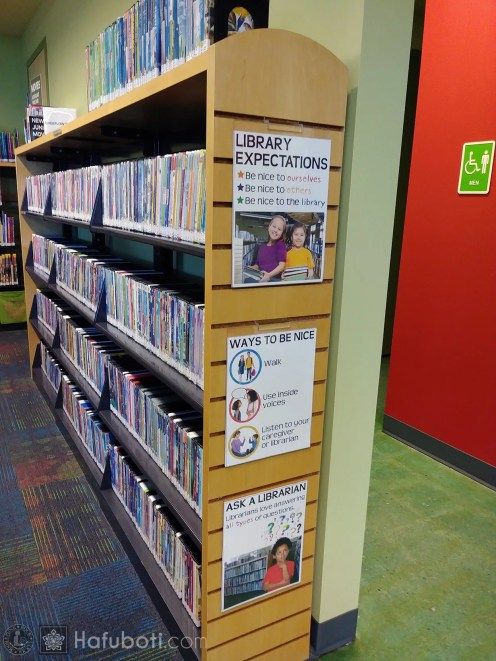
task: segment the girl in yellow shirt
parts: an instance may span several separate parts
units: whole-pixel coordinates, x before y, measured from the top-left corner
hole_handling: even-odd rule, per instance
[[[297,280],[312,279],[314,276],[314,262],[311,251],[304,246],[306,239],[306,226],[299,222],[297,222],[292,226],[290,238],[292,247],[288,251],[286,257],[285,269],[282,276],[284,279]]]

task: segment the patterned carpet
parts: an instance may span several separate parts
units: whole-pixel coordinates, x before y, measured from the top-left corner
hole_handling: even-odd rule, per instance
[[[25,331],[7,331],[0,335],[0,660],[19,658],[10,653],[3,640],[5,636],[16,644],[32,631],[33,641],[31,649],[22,659],[144,659],[148,660],[181,659],[181,655],[168,644],[169,634],[122,547],[100,509],[98,501],[73,454],[58,429],[48,407],[29,376]],[[41,654],[40,638],[47,630],[39,631],[41,625],[67,634],[68,654]],[[118,643],[113,650],[105,641],[104,632],[112,645]],[[139,638],[131,650],[131,640]]]

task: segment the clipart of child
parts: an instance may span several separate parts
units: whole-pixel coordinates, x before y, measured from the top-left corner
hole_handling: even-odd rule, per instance
[[[267,242],[259,245],[253,262],[252,267],[259,270],[263,274],[259,282],[268,282],[272,280],[279,280],[282,273],[285,267],[287,251],[284,240],[287,223],[285,218],[281,215],[276,214],[272,217],[267,229],[268,233],[268,237]]]
[[[295,279],[312,279],[314,276],[314,262],[312,254],[308,248],[304,247],[307,237],[307,229],[305,225],[297,221],[290,230],[290,237],[291,247],[288,251],[286,257],[285,268],[282,278]]]

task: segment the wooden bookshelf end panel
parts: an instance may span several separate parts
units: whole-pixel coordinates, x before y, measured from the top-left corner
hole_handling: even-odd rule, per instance
[[[240,33],[235,39],[226,39],[215,45],[216,72],[215,93],[215,110],[235,114],[279,119],[304,123],[339,127],[344,126],[347,95],[347,69],[338,59],[322,46],[300,35],[281,30],[255,30],[250,33]]]

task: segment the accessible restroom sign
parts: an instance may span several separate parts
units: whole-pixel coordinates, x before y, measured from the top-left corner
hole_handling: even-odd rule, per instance
[[[483,141],[477,142],[463,143],[458,189],[458,194],[488,194],[490,186],[494,153],[495,141]]]

